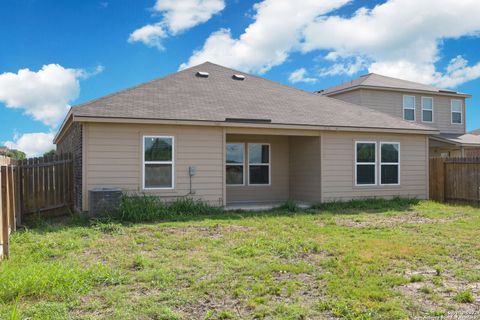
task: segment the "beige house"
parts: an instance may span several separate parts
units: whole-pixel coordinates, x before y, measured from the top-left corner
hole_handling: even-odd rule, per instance
[[[303,91],[264,79],[210,63],[204,64],[71,108],[55,140],[58,151],[74,153],[75,169],[75,202],[78,210],[88,210],[88,190],[98,187],[118,187],[126,192],[152,194],[168,199],[187,196],[202,199],[213,204],[226,206],[230,205],[278,203],[290,199],[310,203],[370,197],[405,197],[428,198],[428,164],[429,136],[440,133],[438,129],[369,108]]]
[[[466,100],[470,95],[449,90],[445,90],[422,84],[370,73],[343,84],[317,92],[322,95],[338,99],[363,106],[386,113],[409,122],[426,125],[437,129],[439,133],[430,137],[429,156],[465,156],[470,150],[480,148],[480,138],[474,134],[466,133]]]

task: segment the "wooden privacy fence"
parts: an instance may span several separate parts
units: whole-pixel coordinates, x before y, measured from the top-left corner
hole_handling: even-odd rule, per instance
[[[0,258],[9,256],[9,245],[8,241],[9,235],[21,222],[24,216],[36,213],[43,215],[62,214],[69,210],[73,209],[73,163],[71,155],[65,154],[30,159],[19,161],[12,165],[0,166]]]
[[[20,192],[20,209],[22,215],[27,215],[35,213],[49,214],[53,214],[58,212],[62,213],[67,209],[73,209],[73,162],[70,154],[64,154],[23,160],[18,163]]]
[[[11,165],[2,165],[0,168],[0,258],[8,257],[9,253],[9,234],[15,230],[20,217],[19,204],[19,200],[18,193],[19,195],[18,176],[18,167]]]
[[[443,202],[450,201],[463,201],[476,202],[480,203],[480,157],[472,157],[468,158],[430,158],[430,199]]]

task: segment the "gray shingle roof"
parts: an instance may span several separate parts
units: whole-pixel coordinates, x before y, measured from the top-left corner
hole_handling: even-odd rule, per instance
[[[202,64],[173,74],[72,108],[73,117],[100,117],[175,120],[218,121],[222,122],[229,118],[256,119],[270,119],[272,124],[375,128],[410,130],[435,130],[430,127],[405,121],[367,108],[297,89],[207,62]],[[210,73],[207,78],[195,76],[198,70]],[[231,77],[235,74],[245,75],[245,80],[236,80]]]
[[[373,73],[371,73],[359,77],[352,80],[348,82],[343,83],[339,85],[328,88],[319,93],[326,95],[339,91],[341,91],[358,87],[376,87],[385,88],[400,89],[432,92],[441,93],[439,92],[454,94],[464,94],[449,90],[438,88],[432,86],[410,81],[394,78]]]
[[[467,146],[479,146],[480,148],[480,136],[469,133],[465,133],[467,134],[441,134],[433,136],[435,138],[458,145]]]
[[[475,135],[480,136],[480,129],[477,129],[472,131],[469,133]]]

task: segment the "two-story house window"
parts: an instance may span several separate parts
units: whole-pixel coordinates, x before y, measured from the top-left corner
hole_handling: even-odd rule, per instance
[[[405,120],[411,121],[415,121],[415,96],[411,96],[405,95],[403,97],[403,116]]]
[[[462,124],[462,101],[457,99],[452,99],[451,102],[451,120],[452,124]]]
[[[422,110],[422,121],[425,122],[433,122],[433,98],[431,97],[423,97],[421,98]]]

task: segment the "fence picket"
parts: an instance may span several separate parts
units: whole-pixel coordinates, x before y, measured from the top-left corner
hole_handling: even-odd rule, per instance
[[[9,235],[8,212],[8,204],[7,197],[8,199],[7,188],[7,166],[0,166],[0,199],[1,197],[0,203],[1,203],[0,207],[1,237],[2,249],[0,253],[2,257],[9,257]]]
[[[462,158],[430,158],[430,199],[443,202],[448,201],[471,201],[480,202],[480,157],[466,157]]]

